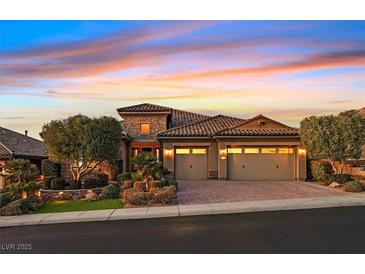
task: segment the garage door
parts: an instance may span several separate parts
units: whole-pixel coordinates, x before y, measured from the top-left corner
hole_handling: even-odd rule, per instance
[[[295,177],[294,152],[294,148],[286,148],[266,147],[262,148],[256,147],[244,147],[240,148],[228,148],[228,178],[231,180],[293,180]]]
[[[207,180],[207,148],[175,148],[175,175],[176,179],[185,180]]]

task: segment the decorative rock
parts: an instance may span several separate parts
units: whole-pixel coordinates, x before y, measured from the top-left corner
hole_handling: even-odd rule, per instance
[[[329,187],[334,188],[341,186],[340,184],[336,182],[332,182],[329,186]]]
[[[89,189],[85,195],[85,196],[84,200],[91,201],[95,201],[100,200],[100,198],[98,194],[90,190]]]

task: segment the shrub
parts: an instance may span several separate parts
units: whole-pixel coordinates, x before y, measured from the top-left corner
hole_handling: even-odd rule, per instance
[[[119,174],[117,176],[117,180],[119,183],[123,183],[125,181],[134,179],[133,178],[133,173],[127,172],[129,173],[125,173]]]
[[[89,189],[98,187],[97,186],[97,182],[98,183],[96,178],[92,177],[90,178],[88,178],[84,180],[83,185],[85,189]]]
[[[65,187],[65,179],[63,178],[53,178],[51,181],[51,189],[54,190],[63,190]]]
[[[176,187],[172,185],[171,186],[165,187],[164,187],[161,189],[159,189],[154,193],[152,201],[155,204],[165,204],[163,205],[172,204],[177,204]]]
[[[352,180],[352,176],[348,174],[333,174],[332,177],[333,181],[334,181],[340,184],[343,184]]]
[[[55,178],[57,177],[51,176],[49,177],[45,177],[43,181],[43,189],[47,189],[45,190],[51,189],[51,181]]]
[[[345,191],[350,192],[360,192],[364,191],[362,184],[358,182],[354,181],[350,181],[350,182],[345,183]]]
[[[34,179],[38,171],[37,167],[28,160],[20,158],[16,158],[18,159],[14,159],[10,160],[6,163],[5,170],[12,175],[10,177],[11,182],[19,182],[17,183],[23,182]]]
[[[96,177],[97,183],[97,187],[103,187],[107,185],[108,185],[109,178],[107,174],[103,173],[99,173],[99,175],[98,173]]]
[[[161,188],[163,187],[163,183],[160,181],[152,181],[149,183],[149,187],[152,188]]]
[[[41,172],[43,176],[47,177],[52,176],[56,177],[59,176],[60,172],[60,165],[51,161],[47,159],[43,159],[41,162]]]
[[[79,181],[73,180],[69,180],[68,183],[69,181],[69,185],[70,189],[81,189],[81,183]]]
[[[161,181],[163,181],[161,182],[167,186],[171,186],[171,185],[176,187],[177,189],[178,183],[172,176],[173,175],[165,175],[162,179]]]
[[[20,214],[28,213],[29,209],[29,202],[25,199],[18,199],[6,205],[0,209],[0,215],[3,216],[22,215]]]
[[[125,190],[124,193],[123,197],[123,201],[125,204],[136,205],[148,205],[150,202],[153,195],[152,193],[148,192],[137,192],[135,189],[131,188],[132,189]]]
[[[310,162],[310,164],[311,174],[314,181],[320,182],[329,183],[332,181],[332,177],[333,171],[332,167],[330,163],[325,161],[316,161],[314,160]]]
[[[120,192],[120,188],[112,184],[111,184],[107,186],[106,186],[102,189],[101,194],[102,199],[114,199],[119,198]]]
[[[20,183],[12,183],[6,187],[6,191],[10,196],[12,201],[14,201],[21,198],[21,193],[24,189],[24,184]]]
[[[125,189],[129,189],[134,187],[133,186],[134,182],[130,180],[131,181],[124,181],[123,185]]]
[[[117,188],[121,188],[122,186],[119,182],[115,181],[111,181],[110,184],[111,185],[113,185],[117,187]]]
[[[146,190],[146,183],[143,181],[136,181],[135,183],[134,181],[133,188],[138,192],[142,192]]]
[[[5,192],[0,194],[0,208],[8,204],[13,201],[12,198],[12,197],[11,193],[7,192]]]
[[[36,191],[40,189],[41,188],[41,184],[37,182],[33,181],[30,182],[24,185],[23,189],[30,195],[27,196],[34,196]]]

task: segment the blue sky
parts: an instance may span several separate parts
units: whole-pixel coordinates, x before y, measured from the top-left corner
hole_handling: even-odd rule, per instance
[[[43,124],[52,119],[64,118],[72,114],[81,113],[92,116],[111,115],[118,118],[115,108],[122,106],[148,102],[209,114],[220,113],[242,117],[251,117],[260,113],[294,126],[305,116],[333,113],[365,106],[365,21],[0,21],[0,85],[1,101],[0,122],[2,126],[21,132],[28,129],[31,135],[37,138]]]

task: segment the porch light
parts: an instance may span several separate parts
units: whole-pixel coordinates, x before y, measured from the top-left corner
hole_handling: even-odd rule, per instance
[[[219,152],[220,158],[221,160],[225,160],[227,155],[227,149],[220,149]]]
[[[306,154],[306,150],[304,149],[299,148],[298,150],[299,154],[303,154],[302,155]]]
[[[171,149],[164,149],[164,155],[167,157],[171,157],[172,155],[173,150]]]

